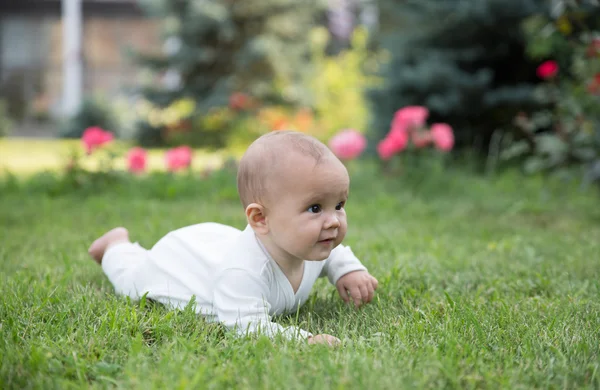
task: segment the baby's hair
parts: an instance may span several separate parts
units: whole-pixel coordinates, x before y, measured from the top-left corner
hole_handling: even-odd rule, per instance
[[[265,194],[269,178],[273,177],[273,173],[282,160],[292,153],[297,153],[314,159],[317,165],[323,157],[334,156],[328,147],[314,137],[296,131],[284,130],[270,132],[260,137],[251,144],[240,161],[237,177],[237,187],[241,202],[245,209],[251,203],[264,201]]]

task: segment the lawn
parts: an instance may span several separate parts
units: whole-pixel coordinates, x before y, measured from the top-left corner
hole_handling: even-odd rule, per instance
[[[5,192],[0,207],[2,238],[0,254],[0,388],[233,388],[339,388],[389,389],[408,388],[600,388],[600,212],[597,193],[584,193],[563,184],[506,174],[490,180],[458,173],[409,180],[385,178],[366,167],[360,173],[353,170],[351,199],[348,204],[349,230],[346,241],[380,282],[375,302],[360,311],[344,306],[333,286],[322,279],[315,287],[313,296],[298,315],[277,319],[284,323],[295,323],[312,332],[334,334],[344,341],[338,349],[263,339],[237,339],[196,317],[190,309],[175,313],[153,304],[132,302],[116,297],[100,268],[87,257],[86,248],[95,237],[115,225],[128,226],[133,239],[148,247],[171,229],[203,221],[217,221],[241,228],[245,225],[236,196],[234,178],[221,176],[199,185],[197,190],[161,196],[159,191],[108,191],[86,196],[79,193],[55,197],[24,189]]]

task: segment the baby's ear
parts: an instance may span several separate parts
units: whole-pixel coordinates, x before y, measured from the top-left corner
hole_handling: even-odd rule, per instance
[[[246,208],[246,215],[248,224],[252,227],[255,232],[261,234],[267,234],[269,229],[267,224],[264,206],[257,203],[250,203]]]

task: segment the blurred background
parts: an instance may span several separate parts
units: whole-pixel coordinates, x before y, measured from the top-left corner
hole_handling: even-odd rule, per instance
[[[99,128],[111,133],[111,141],[151,151],[187,146],[205,156],[238,155],[256,137],[269,131],[293,129],[309,133],[330,144],[334,136],[350,128],[364,137],[367,146],[347,159],[360,157],[389,161],[381,143],[394,131],[394,116],[401,108],[418,106],[427,110],[426,118],[417,124],[425,141],[396,147],[392,154],[419,154],[424,147],[445,152],[446,162],[468,157],[485,171],[505,164],[522,168],[528,173],[544,172],[576,176],[588,183],[600,178],[600,7],[596,0],[319,0],[299,1],[281,0],[0,0],[0,137],[0,166],[14,173],[62,166],[65,146],[79,143],[86,129]],[[428,128],[436,122],[451,126],[452,142],[442,149]],[[122,154],[122,167],[128,167],[127,154]],[[343,142],[356,144],[356,138]]]

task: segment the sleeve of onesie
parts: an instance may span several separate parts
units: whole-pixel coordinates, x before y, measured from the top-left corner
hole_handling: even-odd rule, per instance
[[[335,285],[339,279],[346,274],[355,271],[362,270],[367,271],[367,269],[354,254],[349,246],[339,245],[335,248],[332,251],[330,255],[326,260],[323,268],[319,277],[323,277],[327,276],[331,284]]]
[[[267,299],[269,289],[267,284],[259,276],[242,269],[233,268],[225,270],[221,275],[215,286],[213,307],[220,322],[230,330],[234,331],[241,336],[254,333],[258,333],[273,337],[279,334],[287,339],[300,338],[307,338],[313,335],[309,332],[293,326],[287,327],[272,322],[269,313],[271,306]]]

